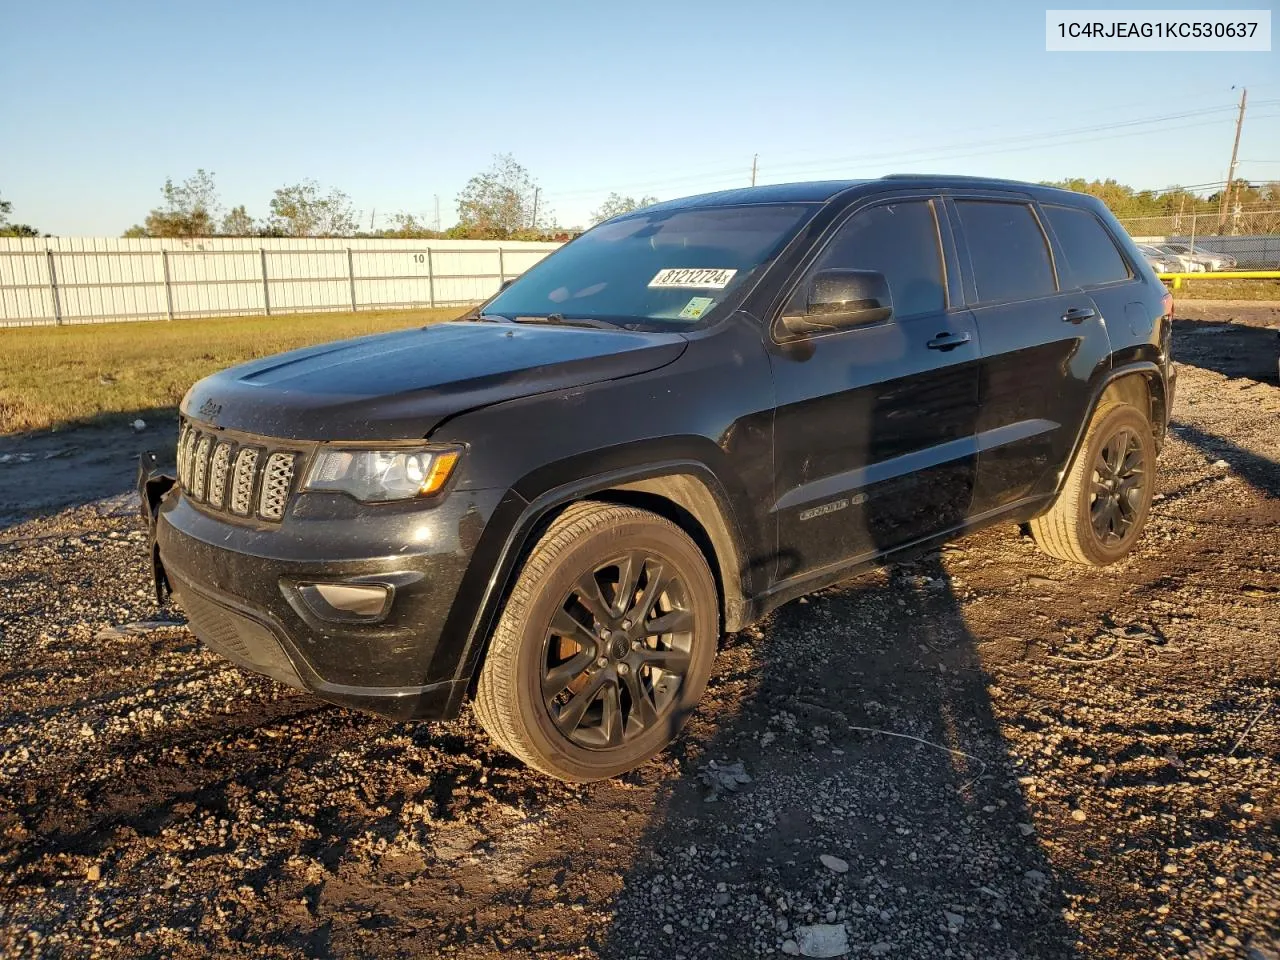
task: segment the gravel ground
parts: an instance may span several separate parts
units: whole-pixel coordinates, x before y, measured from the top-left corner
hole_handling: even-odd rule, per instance
[[[1274,307],[1186,304],[1175,336],[1181,374],[1173,437],[1162,455],[1158,500],[1140,550],[1104,572],[1067,566],[1043,557],[1017,529],[999,528],[788,605],[754,629],[726,638],[705,703],[683,738],[660,758],[627,777],[579,789],[535,776],[492,748],[471,717],[440,725],[395,724],[344,711],[233,668],[199,647],[174,611],[158,611],[148,594],[143,532],[126,496],[0,525],[0,952],[3,956],[306,957],[494,956],[500,953],[652,958],[737,957],[780,954],[906,957],[1241,957],[1280,960],[1280,628],[1280,411]]]

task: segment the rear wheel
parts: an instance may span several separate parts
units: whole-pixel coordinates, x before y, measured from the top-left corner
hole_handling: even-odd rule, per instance
[[[1154,490],[1155,445],[1152,428],[1147,418],[1134,405],[1108,400],[1098,407],[1090,422],[1082,448],[1052,509],[1030,522],[1032,534],[1043,551],[1062,560],[1102,567],[1122,558],[1132,550],[1146,522]]]
[[[719,633],[718,599],[714,578],[698,546],[674,524],[645,510],[586,501],[566,509],[539,540],[518,577],[496,629],[480,677],[475,704],[478,720],[501,747],[542,772],[567,781],[593,781],[627,771],[658,753],[673,738],[698,702],[710,673]]]

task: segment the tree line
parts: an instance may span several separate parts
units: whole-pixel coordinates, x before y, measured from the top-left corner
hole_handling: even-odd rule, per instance
[[[562,228],[542,197],[541,186],[511,154],[498,154],[489,168],[471,177],[456,198],[458,221],[446,229],[430,229],[422,216],[403,210],[389,216],[390,227],[361,229],[361,219],[347,194],[338,188],[325,188],[310,179],[274,190],[266,218],[256,219],[243,204],[223,210],[213,173],[202,169],[179,183],[168,178],[161,190],[162,204],[151,210],[144,222],[125,231],[124,237],[340,237],[565,240],[582,228]],[[591,217],[594,223],[657,201],[654,197],[635,198],[613,193]]]
[[[40,237],[40,231],[28,224],[11,223],[9,217],[12,212],[12,202],[6,200],[0,195],[0,237]]]
[[[1218,212],[1225,192],[1221,189],[1203,198],[1181,187],[1174,187],[1164,191],[1139,190],[1111,179],[1104,180],[1076,178],[1060,181],[1042,181],[1044,185],[1063,188],[1097,197],[1119,218],[1170,217]],[[1257,185],[1241,179],[1232,182],[1227,215],[1236,204],[1247,210],[1260,204],[1280,204],[1280,181]]]
[[[567,240],[582,228],[560,226],[537,181],[511,154],[497,154],[488,168],[471,177],[456,197],[457,223],[445,229],[430,228],[425,217],[403,210],[390,215],[387,226],[361,230],[361,217],[344,191],[307,179],[275,189],[264,217],[254,217],[244,204],[224,208],[213,173],[202,168],[179,183],[167,178],[161,189],[161,203],[122,235],[128,237],[194,238],[201,237],[332,237]],[[1222,189],[1204,198],[1180,186],[1161,191],[1139,190],[1113,180],[1075,178],[1043,183],[1097,196],[1120,218],[1165,217],[1218,212],[1223,198]],[[1262,205],[1280,204],[1280,181],[1259,185],[1240,180],[1233,182],[1226,214],[1238,205],[1246,210]],[[656,203],[659,198],[646,195],[635,197],[614,192],[590,215],[592,224]],[[9,222],[13,204],[0,195],[0,236],[38,237],[42,233],[29,224]]]

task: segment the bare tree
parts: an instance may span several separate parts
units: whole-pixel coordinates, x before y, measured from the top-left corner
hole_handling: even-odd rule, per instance
[[[596,224],[612,218],[659,202],[656,196],[642,196],[638,199],[628,196],[623,196],[613,191],[598,209],[591,215],[591,223]]]
[[[231,209],[223,219],[219,231],[222,236],[241,237],[252,236],[255,232],[256,225],[254,219],[248,214],[245,205],[240,205]]]
[[[537,230],[539,223],[549,222],[552,218],[544,204],[537,204],[538,187],[525,168],[510,154],[498,154],[489,169],[472,177],[458,196],[459,227],[464,232],[481,236],[508,237],[523,230]]]
[[[181,183],[175,184],[171,178],[166,180],[162,189],[163,205],[151,211],[144,223],[148,237],[199,237],[212,235],[221,208],[213,173],[201,169]]]
[[[427,226],[424,219],[412,213],[401,211],[390,216],[390,227],[378,232],[380,236],[403,238],[435,238],[441,236],[441,233]]]
[[[272,231],[290,237],[320,237],[349,236],[356,231],[356,216],[348,195],[332,187],[327,194],[321,194],[320,186],[316,181],[309,179],[296,184],[279,188],[270,203],[271,214],[269,226]]]
[[[37,229],[27,224],[10,223],[8,218],[12,211],[12,202],[0,199],[0,236],[21,237],[37,237],[41,234]]]

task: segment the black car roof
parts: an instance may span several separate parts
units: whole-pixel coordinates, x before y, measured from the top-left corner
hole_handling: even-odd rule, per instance
[[[747,187],[701,194],[666,201],[644,208],[645,212],[760,203],[824,203],[854,187],[874,185],[892,186],[900,183],[939,188],[1012,189],[1041,196],[1081,199],[1084,195],[1059,188],[1015,180],[958,175],[912,174],[892,174],[878,179],[856,179],[798,182]]]
[[[662,202],[646,208],[645,211],[760,203],[822,203],[849,188],[872,181],[866,180],[836,180],[787,183],[733,189],[690,196]]]

